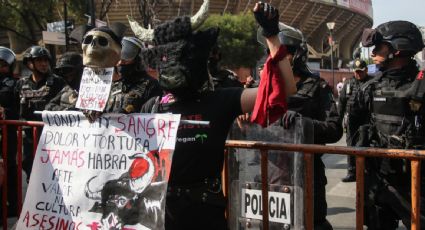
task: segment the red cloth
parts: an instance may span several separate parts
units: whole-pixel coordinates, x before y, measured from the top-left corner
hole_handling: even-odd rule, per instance
[[[251,117],[251,122],[257,123],[263,127],[265,127],[279,119],[287,110],[287,106],[285,90],[285,81],[281,78],[280,73],[278,66],[278,62],[284,58],[287,54],[286,46],[281,45],[278,51],[274,57],[269,56],[267,59],[261,74],[260,84],[258,88],[256,100],[253,111]]]

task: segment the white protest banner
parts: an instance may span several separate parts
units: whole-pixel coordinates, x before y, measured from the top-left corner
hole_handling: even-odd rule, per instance
[[[18,222],[17,229],[64,229],[68,230],[99,229],[120,229],[124,230],[153,229],[163,229],[166,191],[178,126],[180,121],[180,115],[166,114],[105,114],[93,123],[89,123],[80,112],[62,112],[43,112],[43,120],[45,124],[39,143],[34,161],[31,177],[24,205]]]
[[[113,71],[113,67],[109,68],[93,68],[85,67],[83,73],[80,85],[79,93],[76,106],[77,108],[89,110],[102,111],[105,107],[108,100],[109,94],[111,88]]]

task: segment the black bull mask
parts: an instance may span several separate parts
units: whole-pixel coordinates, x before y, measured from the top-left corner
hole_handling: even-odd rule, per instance
[[[197,14],[191,18],[189,17],[180,17],[160,25],[153,30],[143,28],[131,18],[129,20],[132,29],[141,40],[154,43],[155,47],[145,50],[142,54],[145,60],[147,60],[150,66],[156,67],[159,71],[159,84],[165,91],[170,92],[177,96],[183,97],[196,95],[209,88],[208,58],[211,48],[215,45],[218,35],[218,29],[212,28],[202,31],[191,32],[201,25],[207,16],[209,1],[205,0]]]

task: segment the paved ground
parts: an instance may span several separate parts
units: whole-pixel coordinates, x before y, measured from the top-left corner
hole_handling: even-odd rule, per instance
[[[342,183],[340,179],[346,176],[347,158],[345,155],[326,154],[322,158],[326,166],[326,175],[328,180],[328,184],[326,188],[327,192],[328,212],[328,219],[336,230],[342,230],[355,229],[355,196],[356,188],[355,183]],[[345,135],[338,143],[334,145],[345,146]],[[399,230],[406,229],[406,228],[400,226]]]

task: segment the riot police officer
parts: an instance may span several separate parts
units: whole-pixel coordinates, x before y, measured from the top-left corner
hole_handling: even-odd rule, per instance
[[[78,97],[78,92],[81,80],[83,69],[83,58],[79,53],[75,52],[65,52],[58,60],[54,72],[59,76],[60,76],[66,81],[68,85],[63,88],[60,93],[53,98],[45,107],[46,110],[56,111],[71,110],[75,109],[76,102]]]
[[[297,116],[304,116],[312,119],[314,127],[314,144],[320,144],[333,143],[338,141],[342,135],[342,127],[336,106],[330,86],[321,78],[313,74],[307,66],[308,49],[302,33],[297,29],[281,24],[278,36],[281,43],[287,46],[288,53],[287,57],[291,64],[297,88],[297,92],[288,98],[288,110],[282,119],[282,124],[285,129],[294,123]],[[327,179],[325,173],[325,166],[320,155],[315,155],[314,160],[314,229],[333,229],[326,217],[327,213],[326,190]]]
[[[425,83],[418,73],[419,69],[412,57],[424,47],[421,33],[415,25],[407,21],[392,21],[381,24],[374,29],[364,29],[362,40],[363,46],[368,47],[374,46],[371,56],[374,63],[378,65],[380,71],[376,77],[363,85],[359,99],[368,110],[370,119],[370,125],[362,127],[364,136],[369,138],[362,138],[367,140],[364,144],[382,148],[411,149],[424,149],[425,137],[425,128],[423,124],[423,119],[425,114],[424,101],[424,91]],[[411,202],[410,193],[411,184],[410,175],[410,164],[409,160],[383,158],[369,158],[366,162],[365,189],[366,194],[365,209],[365,223],[369,229],[382,229],[389,230],[398,228],[399,219],[410,230],[410,206]],[[424,211],[421,207],[420,221],[425,224]],[[425,185],[425,180],[421,180],[421,188]],[[425,175],[423,168],[421,169],[422,179]],[[425,198],[422,190],[421,199]]]
[[[210,56],[208,60],[208,68],[210,75],[211,75],[214,86],[214,88],[237,87],[244,87],[244,86],[238,79],[236,75],[233,71],[226,69],[221,68],[220,64],[219,63],[221,59],[221,55],[220,48],[217,44],[211,49]]]
[[[345,81],[339,96],[338,110],[341,121],[345,115],[346,116],[347,128],[346,140],[347,146],[356,146],[359,135],[357,131],[361,125],[368,123],[368,121],[364,115],[364,111],[361,110],[358,102],[356,98],[362,84],[366,82],[372,78],[368,73],[367,65],[365,61],[360,59],[355,59],[353,63],[354,75],[351,79]],[[356,180],[356,165],[355,156],[347,156],[347,175],[341,180],[344,182],[352,182]]]
[[[0,119],[15,120],[17,119],[17,114],[16,105],[13,100],[10,100],[13,96],[16,80],[13,76],[13,73],[16,61],[16,57],[13,51],[5,47],[0,46]],[[16,126],[7,126],[7,140],[8,144],[7,155],[7,184],[8,192],[7,190],[8,200],[8,216],[17,216],[17,164],[16,160],[17,148],[17,143]]]
[[[15,89],[15,95],[16,101],[19,106],[18,110],[20,119],[24,119],[30,121],[41,120],[41,116],[34,114],[34,111],[39,111],[43,110],[48,102],[59,93],[66,83],[63,79],[52,73],[51,69],[52,59],[50,52],[46,48],[38,46],[33,46],[24,51],[23,64],[25,65],[31,70],[32,74],[18,80]],[[31,129],[25,129],[23,170],[27,173],[27,181],[31,172],[33,159],[32,160],[33,144],[33,133]]]
[[[145,47],[142,41],[134,37],[123,37],[122,42],[121,59],[118,63],[117,70],[119,74],[119,79],[113,81],[111,88],[111,92],[104,112],[125,113],[130,113],[139,112],[143,104],[150,98],[162,95],[162,91],[157,80],[148,75],[146,71],[146,66],[141,57],[141,52]]]

